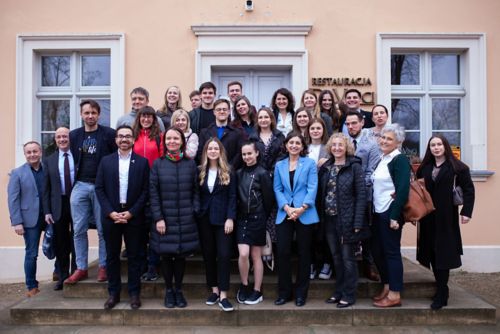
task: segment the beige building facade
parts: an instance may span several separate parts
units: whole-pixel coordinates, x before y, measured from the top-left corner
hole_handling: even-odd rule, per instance
[[[48,152],[53,149],[52,136],[57,126],[65,125],[74,128],[81,126],[78,104],[85,97],[97,99],[103,108],[102,123],[113,126],[119,117],[130,110],[129,91],[139,85],[150,91],[150,104],[157,109],[161,106],[166,88],[174,84],[181,88],[184,108],[190,110],[188,94],[205,81],[213,81],[218,87],[217,95],[227,95],[226,82],[236,79],[244,83],[243,91],[256,106],[268,105],[274,89],[288,86],[298,100],[305,89],[333,89],[340,97],[345,89],[354,87],[362,91],[366,109],[379,102],[389,108],[392,121],[405,125],[407,132],[406,152],[421,157],[431,133],[444,133],[457,148],[463,161],[471,167],[476,189],[476,203],[472,221],[461,229],[464,246],[463,269],[483,272],[500,271],[500,229],[496,208],[500,203],[500,184],[496,172],[500,166],[500,155],[496,145],[500,138],[496,125],[500,123],[498,92],[500,88],[500,2],[494,0],[432,1],[404,2],[392,0],[362,0],[354,2],[332,0],[304,1],[262,0],[209,0],[205,1],[155,0],[141,2],[125,0],[89,1],[63,1],[5,0],[0,3],[0,40],[2,47],[0,67],[0,87],[5,105],[0,129],[4,142],[0,164],[0,187],[6,189],[11,169],[25,162],[21,145],[30,139],[40,140]],[[0,201],[0,257],[9,270],[0,273],[0,279],[22,278],[23,240],[15,234],[10,226],[5,190]],[[406,225],[403,242],[404,251],[411,259],[415,259],[416,227]],[[52,265],[45,260],[42,271],[49,274]]]

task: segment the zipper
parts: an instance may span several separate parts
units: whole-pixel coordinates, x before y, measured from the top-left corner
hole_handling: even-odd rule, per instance
[[[251,181],[249,186],[248,195],[247,212],[248,216],[250,213],[250,207],[251,197],[252,187],[254,180],[254,178],[255,174],[251,174]]]

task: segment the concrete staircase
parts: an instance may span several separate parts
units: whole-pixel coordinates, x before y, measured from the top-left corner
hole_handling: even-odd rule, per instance
[[[105,311],[103,305],[107,296],[106,283],[95,282],[96,272],[95,264],[91,269],[90,278],[73,286],[65,285],[63,292],[55,292],[50,285],[42,287],[42,292],[34,298],[24,300],[12,307],[10,313],[13,324],[34,325],[124,325],[223,326],[301,326],[314,325],[385,326],[429,325],[496,325],[496,308],[458,286],[450,285],[450,293],[449,306],[437,311],[432,311],[429,307],[434,290],[433,278],[430,272],[419,266],[405,260],[403,307],[387,309],[380,309],[372,306],[371,296],[375,295],[380,288],[380,284],[360,278],[357,303],[352,307],[345,309],[338,309],[323,302],[331,295],[334,288],[334,280],[312,280],[307,303],[304,307],[296,307],[293,302],[278,307],[272,303],[276,297],[277,277],[272,273],[266,272],[263,285],[264,302],[256,305],[238,305],[234,297],[239,284],[236,261],[233,261],[230,298],[236,311],[227,313],[220,310],[218,306],[207,306],[204,302],[208,294],[205,284],[202,261],[200,257],[189,258],[183,289],[188,302],[188,307],[184,309],[167,309],[163,306],[164,286],[162,278],[155,282],[143,282],[141,294],[143,305],[140,309],[134,311],[130,309],[126,288],[126,274],[123,278],[124,285],[121,297],[122,301],[113,310]],[[126,260],[122,264],[122,272],[126,272]]]

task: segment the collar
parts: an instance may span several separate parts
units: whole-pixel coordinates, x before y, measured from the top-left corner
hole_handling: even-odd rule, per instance
[[[130,158],[132,154],[132,150],[130,150],[130,151],[126,156],[122,156],[120,153],[119,149],[117,152],[119,157],[119,159],[127,160],[130,159]]]
[[[382,155],[382,159],[389,159],[391,160],[396,156],[402,153],[400,151],[399,149],[396,149],[392,151],[392,152],[387,155],[386,156]]]
[[[64,158],[64,154],[67,153],[68,155],[68,157],[72,157],[71,150],[67,149],[69,150],[65,152],[61,150],[58,150],[59,154],[59,158]]]

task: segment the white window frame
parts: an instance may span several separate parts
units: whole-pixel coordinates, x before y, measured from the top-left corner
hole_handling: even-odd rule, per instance
[[[291,67],[291,91],[296,96],[300,96],[308,86],[308,54],[305,44],[305,38],[312,29],[312,25],[308,24],[302,25],[194,25],[190,27],[198,39],[198,44],[195,57],[195,82],[197,86],[206,81],[210,81],[212,76],[212,69],[216,67],[229,67],[262,66]]]
[[[469,165],[475,181],[483,181],[494,172],[487,171],[487,80],[486,37],[484,33],[463,33],[457,34],[449,33],[377,33],[377,90],[378,102],[391,108],[391,55],[393,50],[405,50],[409,53],[413,50],[418,53],[423,50],[429,51],[433,49],[437,52],[444,51],[463,51],[462,60],[464,64],[461,76],[461,84],[467,93],[463,99],[462,122],[462,146],[466,146],[462,159]],[[389,110],[389,117],[393,111]]]
[[[101,34],[82,34],[60,35],[56,34],[44,35],[17,35],[16,67],[16,122],[15,157],[16,165],[22,164],[25,160],[22,148],[23,143],[33,139],[41,141],[39,124],[40,120],[38,101],[36,94],[39,87],[38,79],[40,76],[35,72],[40,68],[37,63],[40,54],[76,51],[83,53],[87,52],[92,53],[101,51],[110,53],[111,59],[111,84],[110,97],[111,101],[110,124],[115,124],[118,118],[123,114],[125,97],[124,93],[125,63],[125,44],[124,33],[105,33]],[[72,120],[71,127],[78,127]]]

